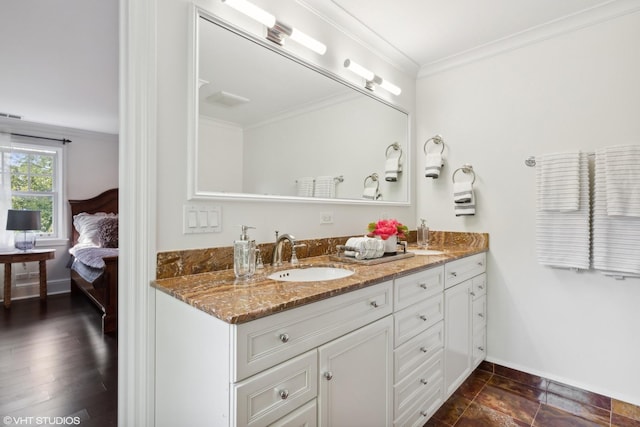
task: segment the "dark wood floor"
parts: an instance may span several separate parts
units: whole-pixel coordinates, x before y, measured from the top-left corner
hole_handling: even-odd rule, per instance
[[[48,417],[52,425],[62,424],[53,417],[71,417],[83,427],[117,426],[117,337],[102,334],[99,313],[82,295],[65,294],[49,296],[45,304],[36,299],[12,301],[11,310],[0,307],[0,420],[7,416],[14,417],[11,424],[21,424],[17,417],[34,417],[30,423],[21,420],[23,424],[36,425],[35,417]]]

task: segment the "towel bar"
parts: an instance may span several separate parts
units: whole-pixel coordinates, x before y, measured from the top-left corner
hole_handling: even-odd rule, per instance
[[[452,175],[452,180],[455,184],[455,176],[457,172],[461,171],[466,174],[472,174],[473,178],[472,180],[472,184],[474,184],[476,179],[476,175],[471,164],[464,164],[463,166],[455,170]]]
[[[432,142],[437,145],[442,145],[440,155],[444,152],[445,145],[442,136],[437,134],[431,138],[430,138],[424,143],[423,150],[426,156],[427,152],[427,146],[430,141],[434,141]]]

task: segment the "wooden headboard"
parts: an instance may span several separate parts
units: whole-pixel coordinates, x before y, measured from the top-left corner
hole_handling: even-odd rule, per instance
[[[70,227],[72,246],[76,244],[79,236],[73,225],[73,216],[83,212],[90,213],[104,212],[109,213],[118,213],[118,189],[114,188],[106,191],[90,199],[82,200],[68,200],[71,208]]]

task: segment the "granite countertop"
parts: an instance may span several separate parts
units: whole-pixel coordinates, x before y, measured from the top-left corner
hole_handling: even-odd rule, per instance
[[[442,255],[419,255],[373,265],[365,265],[336,261],[329,256],[319,256],[302,259],[297,267],[330,266],[353,270],[354,274],[345,278],[328,281],[300,282],[287,282],[268,279],[267,276],[276,271],[293,268],[288,262],[277,268],[269,267],[257,270],[255,275],[246,282],[236,282],[233,270],[224,270],[156,280],[151,283],[153,287],[219,319],[231,324],[243,323],[293,308],[382,282],[405,274],[409,274],[461,258],[488,250],[488,245],[470,246],[453,245],[451,246],[429,246],[429,249],[443,251]],[[409,246],[408,251],[418,249]]]

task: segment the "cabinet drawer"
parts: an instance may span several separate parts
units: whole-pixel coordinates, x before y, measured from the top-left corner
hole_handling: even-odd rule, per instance
[[[439,266],[421,272],[397,278],[394,284],[394,310],[398,311],[418,302],[429,298],[442,292],[444,287],[444,266]]]
[[[441,294],[408,307],[401,311],[394,313],[394,347],[397,347],[443,319],[443,296]]]
[[[486,272],[477,276],[472,279],[472,288],[471,295],[473,299],[478,298],[486,295],[486,289],[487,285],[486,276]]]
[[[441,349],[427,361],[405,378],[394,386],[394,413],[396,418],[409,407],[413,405],[417,399],[420,400],[424,399],[423,392],[433,385],[443,380],[443,352]]]
[[[473,328],[475,329],[479,327],[485,327],[487,319],[486,300],[486,295],[476,299],[472,303],[472,318]]]
[[[453,261],[449,263],[445,264],[445,289],[464,281],[484,272],[486,269],[486,253],[481,253]]]
[[[409,408],[397,417],[394,423],[394,427],[423,427],[427,421],[438,409],[442,405],[444,397],[443,386],[443,381],[439,380],[431,387]]]
[[[298,357],[232,386],[232,407],[236,409],[236,419],[234,425],[251,426],[266,425],[282,417],[304,403],[317,396],[317,352],[313,350]]]
[[[314,399],[298,409],[272,424],[269,425],[269,427],[317,427],[317,406],[316,399]]]
[[[444,337],[443,330],[443,322],[441,321],[397,348],[394,352],[394,377],[396,382],[400,381],[408,374],[413,371],[419,366],[426,361],[443,348]]]
[[[392,312],[392,281],[382,283],[334,297],[235,326],[233,330],[231,350],[237,350],[232,356],[233,366],[231,380],[235,382],[268,368],[385,316]]]

